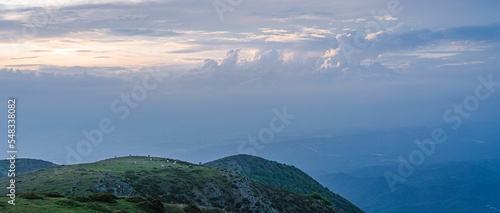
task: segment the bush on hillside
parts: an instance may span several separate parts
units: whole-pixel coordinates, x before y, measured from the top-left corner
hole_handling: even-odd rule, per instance
[[[314,192],[312,193],[308,196],[314,199],[320,200],[329,205],[332,205],[330,201],[322,196],[318,193],[316,192]]]
[[[19,193],[19,195],[18,196],[22,198],[29,199],[44,199],[42,195],[38,193],[32,192],[22,192],[24,193]]]
[[[58,192],[46,192],[41,194],[45,195],[43,196],[55,198],[65,197],[66,196],[62,195]]]
[[[53,201],[53,203],[61,206],[69,207],[73,208],[82,206],[82,204],[76,201],[68,199],[59,199],[61,200],[57,200]]]
[[[137,203],[145,201],[148,201],[144,198],[139,196],[128,196],[130,197],[126,197],[125,200],[129,202]]]
[[[66,198],[68,198],[75,201],[84,202],[92,202],[92,198],[91,200],[89,197],[82,195],[71,195]]]
[[[93,201],[99,202],[116,203],[116,200],[115,200],[117,197],[111,194],[107,193],[97,193],[87,196]]]
[[[144,201],[140,202],[137,204],[139,207],[144,209],[149,212],[156,213],[163,213],[164,211],[164,206],[162,202],[158,200],[154,200],[152,201]]]
[[[184,208],[184,212],[189,213],[200,213],[201,211],[201,209],[197,206],[193,204],[191,204],[189,205]]]
[[[97,203],[86,203],[85,206],[86,208],[94,210],[99,212],[108,213],[112,213],[114,212],[110,209],[104,206],[100,205]]]

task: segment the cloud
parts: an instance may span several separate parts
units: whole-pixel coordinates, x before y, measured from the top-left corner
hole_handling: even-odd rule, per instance
[[[259,1],[246,2],[234,8],[234,12],[224,13],[228,18],[221,22],[209,2],[187,1],[172,0],[168,1],[116,1],[94,2],[87,4],[63,2],[57,7],[10,7],[0,18],[3,27],[0,31],[0,42],[0,55],[12,58],[25,58],[28,52],[37,52],[39,57],[21,62],[3,61],[1,63],[16,66],[31,64],[36,65],[42,61],[48,66],[81,67],[114,66],[118,63],[125,67],[137,67],[158,64],[169,64],[183,67],[185,71],[197,66],[200,59],[207,58],[218,61],[231,59],[224,54],[229,50],[240,49],[237,54],[240,60],[246,60],[259,51],[275,50],[281,54],[282,62],[276,61],[272,69],[285,69],[296,67],[302,71],[317,72],[329,71],[340,73],[347,71],[376,69],[373,73],[388,71],[381,66],[387,66],[381,61],[389,54],[409,55],[412,51],[424,49],[448,40],[460,41],[464,40],[494,42],[498,35],[498,24],[461,26],[456,24],[437,28],[428,27],[435,22],[441,22],[441,19],[428,21],[423,25],[414,24],[408,16],[416,11],[421,11],[424,3],[401,1],[402,12],[397,14],[386,13],[390,8],[388,4],[375,1],[336,2],[314,1],[310,4],[293,4],[300,2],[295,0],[282,3]],[[450,9],[450,13],[458,13],[469,4],[461,1]],[[348,44],[355,47],[355,54],[346,54],[346,49],[338,44]],[[22,32],[26,26],[34,27],[32,35],[24,36]],[[323,56],[325,51],[336,50],[338,54],[334,57]],[[427,16],[440,10],[427,8]],[[466,18],[457,18],[456,23],[460,23]],[[210,61],[209,67],[219,69]],[[490,11],[486,6],[480,5],[486,11]],[[374,24],[384,25],[374,29]],[[228,61],[224,66],[229,69]],[[433,3],[439,6],[443,3]]]
[[[24,155],[64,162],[64,156],[52,153],[65,153],[65,145],[74,145],[82,139],[81,130],[95,128],[101,118],[109,118],[116,121],[117,132],[106,136],[102,145],[84,161],[98,160],[112,155],[151,154],[151,147],[155,147],[156,154],[163,155],[170,150],[181,150],[185,159],[207,160],[192,154],[192,150],[224,146],[224,154],[237,151],[231,146],[269,124],[273,108],[287,107],[290,112],[298,115],[296,122],[280,134],[281,139],[325,133],[335,136],[340,130],[336,127],[369,129],[419,125],[442,124],[442,112],[474,92],[478,75],[493,73],[495,81],[500,66],[498,40],[500,31],[497,18],[499,1],[493,0],[478,2],[463,0],[429,1],[390,1],[368,0],[338,1],[313,0],[306,3],[302,0],[270,1],[263,0],[245,1],[224,13],[224,21],[220,20],[210,1],[189,0],[147,1],[108,0],[104,1],[58,0],[59,5],[50,5],[51,0],[30,2],[4,1],[0,7],[0,65],[17,69],[0,69],[0,97],[19,97],[20,124]],[[128,120],[119,121],[110,108],[111,103],[129,95],[133,88],[142,84],[143,76],[150,72],[162,80],[157,89],[148,94],[147,99],[132,110]],[[478,121],[488,121],[497,116],[499,99],[492,95],[476,114]],[[398,13],[390,12],[390,6],[399,2]],[[38,147],[54,147],[49,152]]]
[[[428,29],[423,29],[419,30],[413,30],[406,32],[401,33],[397,32],[391,33],[387,32],[379,34],[373,39],[371,41],[377,46],[373,48],[379,48],[383,50],[396,50],[394,51],[409,49],[414,49],[417,47],[424,46],[441,40],[445,37],[441,34],[443,33],[433,31]]]
[[[51,72],[43,71],[35,71],[15,69],[0,69],[0,81],[4,84],[13,85],[17,83],[27,84],[31,84],[30,87],[39,88],[39,89],[50,88],[54,89],[61,85],[63,88],[69,85],[72,85],[76,87],[87,88],[91,88],[94,86],[100,87],[102,86],[121,85],[125,84],[125,81],[119,78],[113,78],[100,76],[89,74],[82,69],[74,68],[79,71],[78,73],[64,74],[57,72],[55,68],[50,68]],[[42,85],[51,85],[49,88]],[[3,87],[7,88],[10,86],[5,86]],[[20,88],[17,85],[16,88]]]
[[[111,31],[112,33],[117,35],[132,36],[145,36],[162,37],[166,37],[179,36],[180,34],[170,30],[147,29],[142,29],[138,28],[132,29],[128,28],[130,29],[112,29]]]
[[[449,39],[458,40],[486,41],[496,41],[496,42],[500,41],[500,24],[493,24],[491,25],[483,25],[465,26],[450,28],[441,31],[445,38]]]
[[[28,56],[30,57],[25,57],[11,58],[12,60],[16,60],[31,59],[38,58],[38,56]]]

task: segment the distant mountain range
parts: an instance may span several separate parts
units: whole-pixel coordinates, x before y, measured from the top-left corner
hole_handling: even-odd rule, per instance
[[[391,191],[384,176],[384,171],[397,171],[397,165],[391,166],[374,166],[364,168],[347,173],[335,173],[317,177],[318,181],[353,202],[366,211],[372,213],[396,213],[403,212],[407,213],[428,212],[470,212],[481,213],[500,212],[500,159],[443,163],[427,165],[417,169],[405,182],[395,186],[395,192]]]
[[[343,198],[329,191],[297,168],[246,155],[239,155],[222,159],[203,165],[196,165],[178,160],[165,158],[133,156],[114,158],[87,164],[60,166],[43,161],[26,159],[19,161],[16,179],[17,201],[20,205],[12,206],[6,203],[8,198],[4,196],[0,198],[0,212],[7,212],[342,212],[363,212]],[[246,168],[260,168],[266,172],[255,170],[241,170],[224,165],[233,165],[235,161]],[[0,179],[0,185],[7,185],[9,179],[4,177]],[[0,162],[4,171],[9,165],[5,160]]]
[[[47,161],[32,159],[24,159],[20,158],[22,159],[16,159],[16,173],[19,173],[18,174],[41,169],[53,167],[57,166],[58,165]],[[10,162],[7,160],[0,160],[0,169],[1,167],[0,174],[0,178],[3,177],[7,177],[8,171],[9,165],[10,167]]]

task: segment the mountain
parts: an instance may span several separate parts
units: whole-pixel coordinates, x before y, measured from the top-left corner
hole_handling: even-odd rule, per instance
[[[405,182],[396,184],[395,191],[391,191],[384,176],[385,171],[398,171],[397,165],[368,167],[347,173],[335,173],[316,177],[320,182],[342,195],[368,212],[374,213],[419,212],[476,212],[481,213],[500,212],[500,158],[487,160],[441,163],[422,166],[416,169],[414,174],[407,178]]]
[[[259,157],[248,155],[236,155],[209,162],[203,165],[211,168],[228,169],[228,170],[237,171],[241,174],[255,181],[278,188],[287,190],[305,195],[309,195],[313,193],[317,193],[330,201],[335,206],[347,212],[353,213],[362,212],[363,211],[344,198],[332,192],[323,186],[311,177],[296,167],[283,164],[274,161],[270,161]]]
[[[32,159],[27,159],[19,158],[21,159],[16,159],[16,173],[18,174],[36,170],[53,167],[58,166],[55,164],[47,161]],[[0,178],[3,177],[7,177],[8,172],[10,164],[9,160],[0,160]]]
[[[137,212],[136,209],[142,209],[140,205],[153,209],[161,205],[161,210],[151,212],[172,212],[176,209],[190,208],[189,212],[345,212],[318,195],[307,196],[270,186],[253,180],[229,169],[216,169],[172,159],[149,157],[130,156],[109,159],[93,163],[53,167],[16,175],[17,200],[21,205],[12,206],[3,201],[0,205],[1,212],[10,212],[23,211],[19,208],[35,209],[39,208],[43,212],[69,212],[93,212],[89,209],[101,209],[95,212]],[[0,178],[0,185],[8,185],[9,178]],[[8,198],[2,197],[2,201]]]

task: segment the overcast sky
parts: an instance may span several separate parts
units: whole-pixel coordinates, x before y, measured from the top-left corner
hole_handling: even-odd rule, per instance
[[[209,160],[215,156],[191,156],[192,151],[220,145],[231,147],[229,152],[215,155],[237,154],[239,142],[267,127],[275,109],[282,110],[285,106],[289,112],[298,115],[285,130],[275,135],[276,140],[303,135],[319,131],[334,132],[344,128],[388,128],[421,125],[443,125],[443,112],[472,93],[479,83],[478,77],[491,75],[499,81],[500,26],[499,17],[500,2],[493,0],[474,1],[470,0],[423,1],[409,0],[313,0],[309,1],[289,0],[242,0],[238,1],[214,0],[105,0],[63,0],[13,1],[1,0],[0,8],[0,98],[17,97],[19,101],[20,156],[41,158],[62,163],[67,162],[68,147],[74,150],[85,137],[82,131],[97,128],[102,119],[109,118],[117,129],[104,136],[103,142],[80,160],[88,162],[116,155],[140,154],[171,155],[190,160]],[[113,103],[143,84],[146,77],[150,83],[159,83],[125,116]],[[490,121],[500,103],[493,95],[476,114],[484,115],[485,121]]]

